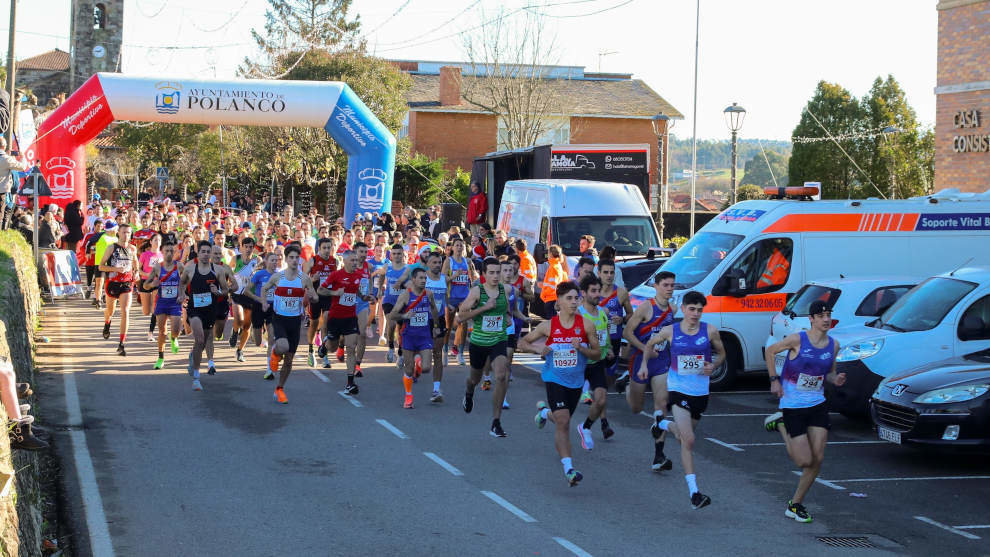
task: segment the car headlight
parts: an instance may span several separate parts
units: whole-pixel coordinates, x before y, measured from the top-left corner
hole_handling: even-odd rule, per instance
[[[884,339],[882,339],[864,341],[842,347],[837,356],[836,361],[840,362],[860,360],[870,357],[878,353],[882,348],[884,344]]]
[[[927,404],[940,404],[969,401],[986,393],[990,390],[990,384],[976,384],[974,385],[968,385],[956,386],[933,390],[923,394],[914,399],[914,403]]]

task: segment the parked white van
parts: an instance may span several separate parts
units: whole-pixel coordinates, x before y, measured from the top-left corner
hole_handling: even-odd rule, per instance
[[[618,257],[646,255],[651,248],[660,248],[659,235],[648,206],[637,186],[620,183],[562,179],[529,179],[506,182],[498,212],[497,229],[505,230],[509,237],[524,238],[530,246],[558,244],[570,259],[568,270],[574,265],[574,257],[579,255],[579,240],[582,235],[589,234],[596,238],[598,249],[606,245],[614,246]]]
[[[719,327],[728,355],[726,363],[713,373],[712,382],[718,389],[731,385],[737,373],[764,370],[763,350],[772,316],[783,309],[789,297],[810,280],[890,275],[924,278],[968,264],[990,264],[990,193],[974,194],[945,190],[930,196],[901,200],[831,200],[817,201],[792,199],[747,201],[736,204],[707,224],[660,268],[676,274],[675,304],[688,290],[697,290],[708,296],[704,319]],[[652,287],[637,288],[630,294],[641,300],[654,296]]]
[[[890,375],[938,361],[990,348],[990,266],[962,268],[929,278],[908,292],[877,320],[865,325],[840,326],[830,334],[841,344],[835,371],[846,373],[846,383],[841,387],[825,386],[830,408],[847,415],[867,417],[869,400],[882,379]]]

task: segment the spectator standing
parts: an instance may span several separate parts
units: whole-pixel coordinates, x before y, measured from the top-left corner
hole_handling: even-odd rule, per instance
[[[83,225],[84,217],[81,208],[81,200],[78,199],[71,202],[66,208],[65,215],[63,221],[67,230],[67,234],[64,238],[65,245],[64,248],[71,251],[75,251],[78,243],[83,237]]]
[[[55,219],[55,210],[46,211],[39,227],[38,235],[38,242],[39,248],[50,249],[58,249],[62,236],[62,232],[61,227]]]
[[[14,170],[26,171],[29,167],[26,163],[22,163],[7,153],[7,144],[5,138],[0,137],[0,230],[8,228],[8,221],[13,210],[13,204],[7,205],[8,198],[12,201],[12,197],[16,192],[10,172]]]
[[[466,219],[472,233],[478,234],[480,225],[485,222],[488,206],[488,202],[486,194],[482,190],[480,185],[477,181],[470,184],[471,193]]]

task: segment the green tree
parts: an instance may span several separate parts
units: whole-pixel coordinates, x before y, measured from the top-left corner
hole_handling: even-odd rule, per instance
[[[865,167],[873,181],[887,197],[898,198],[924,194],[930,189],[928,175],[924,168],[925,146],[923,138],[926,132],[919,129],[916,114],[907,101],[905,93],[893,76],[888,75],[886,79],[876,78],[868,94],[862,100],[866,129],[876,131],[892,128],[896,130],[864,140]]]
[[[744,175],[740,183],[740,187],[748,185],[756,185],[761,192],[763,187],[780,186],[786,186],[788,179],[788,158],[774,151],[767,151],[765,159],[763,153],[758,153],[745,163]],[[739,194],[739,200],[743,199]]]
[[[143,125],[124,123],[117,127],[115,132],[117,144],[126,149],[128,155],[137,165],[138,172],[143,179],[154,175],[156,167],[161,166],[168,167],[176,183],[190,183],[193,191],[212,181],[213,176],[204,176],[200,175],[201,165],[189,167],[188,156],[198,156],[199,135],[208,128],[203,125],[156,123]],[[178,168],[177,163],[185,158],[183,169]]]
[[[765,197],[762,187],[754,184],[741,185],[737,190],[737,196],[739,201],[756,200],[764,199]]]

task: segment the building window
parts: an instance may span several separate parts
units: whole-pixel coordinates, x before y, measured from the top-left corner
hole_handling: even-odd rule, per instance
[[[543,145],[548,144],[555,145],[568,144],[570,140],[570,117],[564,117],[552,116],[544,118],[545,130],[535,141],[534,145]],[[508,131],[504,119],[500,117],[498,120],[498,127],[497,146],[498,150],[505,150],[520,147],[527,147],[529,146],[510,146],[508,139]]]
[[[408,111],[404,117],[402,124],[398,133],[398,139],[402,139],[409,136],[409,128],[410,116]]]
[[[93,30],[99,30],[104,29],[106,25],[106,6],[102,3],[98,3],[94,5],[93,16]]]

